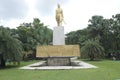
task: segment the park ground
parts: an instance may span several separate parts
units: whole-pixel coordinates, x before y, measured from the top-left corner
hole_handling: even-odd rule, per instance
[[[39,62],[37,61],[33,61],[21,62],[21,65],[19,66],[9,66],[3,69],[0,69],[0,80],[120,80],[120,61],[105,60],[95,61],[89,61],[83,60],[88,63],[89,63],[98,67],[99,68],[89,69],[84,69],[68,70],[24,70],[18,69],[21,67],[32,63]]]

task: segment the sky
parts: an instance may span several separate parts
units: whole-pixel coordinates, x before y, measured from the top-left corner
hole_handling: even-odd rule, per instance
[[[63,23],[63,25],[65,29],[65,33],[69,33],[68,32],[77,30],[86,28],[88,24],[89,18],[90,20],[93,15],[99,15],[104,17],[105,18],[111,18],[113,14],[114,15],[120,13],[120,0],[0,0],[0,25],[2,25],[6,27],[15,28],[17,27],[24,22],[28,23],[33,21],[33,18],[39,18],[41,21],[43,23],[49,27],[49,28],[53,29],[53,27],[57,26],[57,24],[55,18],[55,12],[58,2],[63,10],[63,11],[65,23]]]

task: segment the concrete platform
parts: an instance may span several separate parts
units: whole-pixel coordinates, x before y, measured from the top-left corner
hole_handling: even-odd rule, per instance
[[[32,64],[19,68],[22,69],[34,70],[38,70],[36,69],[41,70],[58,70],[71,69],[82,69],[95,68],[99,68],[95,66],[82,61],[74,60],[76,61],[72,61],[72,66],[48,66],[44,65],[47,63],[44,61],[39,62]]]

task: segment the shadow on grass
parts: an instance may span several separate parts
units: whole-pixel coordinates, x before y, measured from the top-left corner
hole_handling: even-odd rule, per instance
[[[79,59],[86,62],[96,62],[103,61],[103,59],[97,59],[93,60],[87,59]]]
[[[2,69],[11,69],[21,67],[18,65],[7,65],[4,67],[0,67],[0,71]]]

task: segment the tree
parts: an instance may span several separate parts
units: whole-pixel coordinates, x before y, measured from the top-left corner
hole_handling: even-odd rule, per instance
[[[36,48],[36,46],[41,45],[49,45],[52,41],[52,30],[50,29],[42,23],[41,22],[38,18],[34,18],[33,22],[31,23],[24,23],[19,26],[16,31],[12,31],[15,32],[17,31],[18,38],[22,43],[22,44],[24,51],[23,53],[25,57],[27,54],[33,54],[31,53],[35,52]]]
[[[113,16],[113,21],[111,29],[112,27],[112,34],[114,35],[113,40],[114,38],[114,48],[115,50],[119,50],[120,48],[120,44],[119,46],[120,42],[120,14],[117,14]]]
[[[113,15],[112,18],[108,19],[104,19],[103,22],[103,27],[104,27],[103,31],[103,35],[101,37],[101,43],[104,47],[106,51],[106,53],[118,52],[120,47],[119,43],[120,45],[120,14],[115,14],[117,15]]]
[[[66,39],[66,43],[69,44],[80,44],[81,46],[81,42],[82,43],[86,40],[88,36],[87,35],[87,29],[82,29],[84,30],[79,30],[70,32],[67,34],[65,35],[67,36]]]
[[[66,40],[66,44],[77,44],[78,40],[77,42],[79,36],[78,35],[77,33],[76,35],[76,31],[73,31],[65,35],[67,36]]]
[[[100,55],[104,53],[104,48],[100,45],[98,40],[95,40],[91,39],[93,40],[88,40],[83,43],[85,45],[81,48],[81,52],[85,54],[87,54],[90,59],[91,60],[95,60],[93,59],[100,56]]]
[[[110,45],[114,42],[113,38],[114,39],[112,28],[114,22],[113,19],[104,19],[104,17],[100,16],[92,16],[92,19],[89,20],[90,24],[89,23],[87,30],[88,28],[88,34],[89,32],[88,36],[89,34],[89,39],[96,39],[97,38],[102,46],[104,46],[105,52],[108,53],[110,49],[111,50],[112,49],[112,45]]]
[[[102,33],[103,29],[103,23],[102,25],[103,21],[103,16],[100,16],[96,15],[91,17],[93,18],[89,20],[90,24],[88,26],[89,33],[88,31],[89,35],[89,38],[93,39],[98,38],[100,38],[103,32]]]
[[[120,50],[120,44],[119,46],[120,42],[120,14],[115,14],[117,15],[113,15],[112,18],[108,19],[106,19],[102,16],[96,15],[92,16],[92,17],[89,21],[88,27],[86,29],[69,32],[69,33],[65,35],[67,36],[66,41],[67,44],[80,44],[81,48],[83,46],[82,43],[84,43],[86,40],[91,39],[96,40],[96,39],[98,40],[100,45],[104,47],[105,51],[106,56],[107,55],[111,53],[120,53],[119,48]]]
[[[22,56],[21,55],[22,49],[21,42],[17,39],[12,37],[10,30],[7,28],[3,28],[5,27],[0,26],[0,51],[2,54],[3,58],[1,63],[5,64],[6,59],[7,60],[16,61],[19,63],[19,61],[20,61]]]

